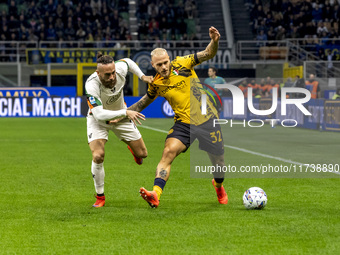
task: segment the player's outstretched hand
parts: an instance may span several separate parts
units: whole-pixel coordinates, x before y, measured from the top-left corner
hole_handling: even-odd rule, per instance
[[[122,117],[117,119],[111,120],[110,119],[109,124],[116,124],[120,121],[126,118],[127,117]]]
[[[137,125],[137,123],[142,124],[139,119],[144,120],[145,120],[145,116],[142,114],[138,112],[130,110],[127,110],[126,113],[127,117],[134,122],[135,125]]]
[[[152,77],[154,76],[147,76],[143,75],[141,78],[142,81],[148,83],[152,83],[154,78]]]
[[[215,27],[211,26],[209,29],[209,35],[211,39],[215,42],[219,41],[220,37],[220,33],[219,32]]]

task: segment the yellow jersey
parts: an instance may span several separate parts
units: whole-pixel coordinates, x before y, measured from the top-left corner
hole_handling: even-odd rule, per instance
[[[193,68],[197,65],[200,64],[197,57],[197,54],[192,54],[182,57],[177,57],[170,63],[170,74],[168,78],[164,78],[157,74],[154,78],[153,84],[149,84],[147,94],[152,99],[158,96],[164,97],[170,104],[175,114],[174,120],[189,124],[198,125],[202,124],[212,118],[216,118],[217,114],[217,111],[212,102],[207,95],[207,104],[206,106],[207,114],[202,115],[201,110],[201,100],[202,94],[207,94],[203,87],[198,78],[196,73]]]

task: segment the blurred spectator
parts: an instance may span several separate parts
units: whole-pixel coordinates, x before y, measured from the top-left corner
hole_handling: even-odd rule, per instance
[[[44,9],[50,13],[54,13],[56,9],[57,5],[57,1],[52,0],[48,0],[48,4],[44,6]]]
[[[157,18],[159,14],[157,5],[153,2],[149,4],[148,7],[148,16],[151,18]]]
[[[6,38],[4,34],[0,34],[0,62],[4,62],[8,60],[7,56],[5,56],[6,52],[6,46],[4,42],[5,40],[6,42]]]
[[[12,33],[13,33],[17,34],[19,30],[20,23],[18,21],[15,17],[16,16],[11,15],[10,18],[9,22],[8,23],[8,28],[11,34]]]
[[[285,89],[287,87],[293,87],[294,86],[294,82],[293,82],[291,77],[288,77],[285,83],[284,84]]]
[[[255,92],[261,90],[262,89],[258,88],[261,86],[257,84],[255,80],[256,79],[252,79],[250,83],[247,84],[247,89],[245,95],[249,94],[248,93],[248,88],[252,88],[252,94],[253,96],[257,93]],[[262,91],[261,91],[261,95],[262,95]]]
[[[196,17],[196,6],[193,0],[186,0],[184,7],[186,14],[187,18],[192,19]]]
[[[86,37],[86,33],[81,25],[78,30],[76,32],[76,40],[84,41]]]
[[[264,30],[260,30],[260,33],[257,35],[256,40],[259,41],[261,41],[257,43],[257,46],[264,46],[266,45],[265,42],[261,42],[263,41],[267,41],[267,36],[264,32]]]
[[[214,67],[210,67],[208,70],[208,74],[209,78],[204,79],[204,83],[215,89],[219,96],[221,97],[230,90],[227,89],[219,89],[215,88],[216,84],[224,84],[226,83],[224,79],[223,78],[216,75],[217,73],[217,69]],[[214,97],[217,104],[217,111],[220,113],[222,111],[222,107],[217,97],[213,91],[208,88],[208,90]]]
[[[333,52],[329,50],[327,53],[327,77],[330,78],[334,77],[334,66],[333,64],[334,56]]]
[[[9,7],[8,8],[8,14],[9,16],[13,16],[15,18],[18,16],[16,3],[15,0],[11,0],[10,3]]]
[[[324,32],[328,33],[328,29],[327,28],[324,24],[324,22],[320,21],[318,22],[317,33],[318,37],[321,37],[323,35],[323,31]]]
[[[320,8],[318,4],[317,3],[313,9],[312,14],[314,21],[318,22],[322,20],[323,16],[322,18],[322,13],[323,13],[321,8]]]
[[[284,27],[280,26],[278,26],[276,36],[276,40],[284,40],[286,37],[286,32]]]
[[[69,40],[75,40],[75,38],[76,32],[72,23],[73,22],[68,22],[67,27],[65,30],[65,36],[69,42]]]
[[[28,41],[33,41],[31,42],[35,41],[34,42],[39,40],[38,36],[35,35],[32,28],[30,28],[29,30],[28,28],[29,33],[28,37]]]
[[[141,40],[146,40],[148,33],[149,28],[148,25],[144,19],[141,19],[141,20],[138,30],[138,39]]]
[[[58,39],[63,38],[64,38],[64,24],[62,22],[61,18],[58,18],[55,25],[55,31]]]
[[[93,11],[97,11],[95,12],[100,13],[102,8],[102,1],[100,0],[91,0],[90,5]]]
[[[246,98],[247,96],[247,81],[245,78],[238,86],[239,90],[240,88]]]
[[[121,12],[128,12],[129,8],[129,0],[119,0],[118,7],[118,11]]]
[[[49,24],[49,26],[47,30],[46,37],[47,40],[51,41],[55,41],[57,38],[56,32],[53,26],[53,24]]]
[[[339,100],[340,98],[340,88],[339,88],[335,91],[337,92],[333,95],[332,99],[335,100]]]
[[[147,0],[143,0],[139,2],[138,8],[136,14],[139,20],[140,19],[144,19],[144,20],[148,19],[148,4]]]
[[[310,74],[309,77],[309,79],[305,82],[306,88],[307,89],[311,92],[311,98],[314,99],[320,98],[320,89],[319,82],[315,79],[315,75],[314,74]]]

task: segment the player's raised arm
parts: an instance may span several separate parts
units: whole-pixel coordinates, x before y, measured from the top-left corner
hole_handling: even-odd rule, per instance
[[[135,111],[140,112],[144,109],[155,100],[156,97],[152,98],[150,98],[148,94],[145,94],[139,101],[129,107],[128,106],[128,110],[132,110]]]
[[[138,76],[138,78],[142,80],[144,82],[148,83],[152,83],[153,81],[153,76],[148,76],[144,75],[143,71],[139,68],[137,64],[129,58],[124,58],[123,60],[128,64],[129,70],[132,73]]]
[[[206,49],[202,51],[197,53],[197,56],[200,63],[201,63],[208,60],[212,58],[216,55],[218,49],[218,45],[220,37],[220,34],[218,30],[214,27],[210,27],[209,30],[209,35],[211,39],[211,41],[206,48]]]

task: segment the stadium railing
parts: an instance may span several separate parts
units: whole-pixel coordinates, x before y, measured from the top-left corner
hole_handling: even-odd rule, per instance
[[[256,61],[259,62],[263,61],[270,62],[290,62],[296,65],[301,65],[304,60],[313,59],[317,58],[314,54],[299,46],[299,44],[295,44],[288,40],[282,41],[238,41],[236,45],[236,60],[243,63]]]
[[[113,49],[128,48],[138,50],[144,50],[149,51],[157,47],[163,47],[167,49],[189,49],[200,50],[205,48],[209,44],[210,40],[198,40],[176,41],[142,41],[137,40],[133,41],[93,41],[89,42],[85,41],[26,41],[0,41],[0,62],[25,62],[27,57],[27,53],[26,49],[48,49],[55,48],[59,49],[68,48],[102,48]],[[221,40],[219,46],[220,49],[228,49],[228,41],[224,40]]]

